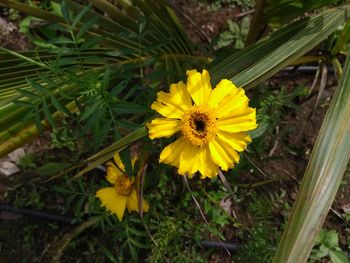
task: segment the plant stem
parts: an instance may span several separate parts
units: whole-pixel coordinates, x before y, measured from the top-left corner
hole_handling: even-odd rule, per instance
[[[266,4],[266,0],[257,0],[256,5],[255,11],[252,23],[251,23],[249,31],[246,42],[246,45],[248,45],[252,44],[257,41],[261,32],[261,27],[262,29],[264,25],[263,20],[263,15]]]

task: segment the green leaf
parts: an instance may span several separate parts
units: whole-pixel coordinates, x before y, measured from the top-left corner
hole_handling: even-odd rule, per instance
[[[18,89],[17,88],[18,93],[28,98],[33,99],[37,99],[39,98],[40,100],[40,96],[38,96],[38,95],[26,90]]]
[[[122,162],[125,166],[125,171],[128,176],[131,177],[133,176],[133,172],[132,168],[131,159],[130,149],[128,147],[120,152],[119,153]]]
[[[43,131],[43,127],[41,121],[39,109],[36,106],[35,111],[35,124],[37,128],[40,133]]]
[[[48,121],[52,127],[55,127],[55,121],[51,114],[51,113],[47,104],[45,100],[43,102],[43,109],[45,117]]]
[[[117,113],[143,113],[150,112],[152,111],[148,108],[135,103],[128,102],[124,101],[120,101],[115,105],[113,107],[114,111],[115,109]]]
[[[103,37],[97,36],[99,37],[96,37],[90,38],[86,41],[80,46],[80,50],[82,51],[95,45],[102,41]]]
[[[99,246],[103,252],[110,262],[117,263],[119,262],[115,259],[115,258],[113,254],[112,254],[110,250],[109,250],[103,245],[101,244],[103,243],[99,243],[98,242]]]
[[[65,169],[70,166],[70,164],[65,162],[49,162],[41,166],[37,169],[37,173],[42,176],[47,176],[56,174],[61,171]]]
[[[97,23],[98,19],[98,17],[95,17],[93,18],[86,23],[84,23],[84,24],[79,31],[76,36],[77,39],[80,39],[93,25]]]
[[[57,38],[51,39],[47,42],[54,44],[62,44],[60,45],[67,44],[74,44],[74,41],[73,40],[66,37],[59,37]]]
[[[326,237],[325,238],[324,243],[327,247],[331,249],[332,248],[338,247],[339,246],[338,239],[338,234],[335,230],[331,230],[326,233]]]
[[[273,263],[283,263],[306,262],[316,238],[317,234],[321,227],[333,202],[350,158],[350,79],[350,58],[347,57],[341,79],[324,120],[309,161],[296,201],[279,245]],[[334,234],[331,234],[330,243],[334,245]]]
[[[14,101],[14,104],[19,106],[26,107],[34,107],[36,106],[32,103],[24,101],[22,101],[16,100],[18,101]]]
[[[145,249],[149,248],[149,245],[145,244],[147,243],[142,243],[137,240],[133,238],[129,238],[129,241],[135,245],[135,246],[139,248],[143,248]]]
[[[330,252],[330,256],[332,263],[349,263],[349,261],[348,257],[343,251],[331,250]]]
[[[28,79],[26,79],[29,84],[40,93],[44,94],[48,94],[51,92],[43,86],[36,82],[32,80]]]
[[[324,257],[328,256],[330,251],[328,247],[322,244],[319,249],[315,254],[316,257],[320,259]]]
[[[81,10],[74,20],[72,24],[72,25],[73,30],[76,26],[85,15],[90,9],[91,8],[91,4],[88,5]]]
[[[66,114],[68,117],[70,114],[70,113],[68,109],[62,104],[53,96],[51,96],[51,101],[54,107],[59,111]]]
[[[68,5],[68,1],[67,0],[63,0],[61,6],[61,13],[65,21],[69,24],[70,24],[70,14]]]
[[[104,90],[107,90],[109,86],[110,81],[111,69],[110,67],[107,67],[103,77],[102,84],[102,88],[103,86]]]
[[[325,237],[326,239],[327,231],[325,229],[321,229],[315,240],[314,244],[315,246],[317,245],[321,245],[319,244],[324,243]]]

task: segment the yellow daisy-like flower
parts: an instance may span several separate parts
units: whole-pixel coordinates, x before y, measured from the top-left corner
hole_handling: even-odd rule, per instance
[[[113,214],[116,214],[119,220],[121,221],[123,217],[125,209],[127,208],[129,213],[133,211],[139,212],[139,204],[137,190],[137,181],[133,178],[128,177],[125,173],[125,167],[120,158],[118,154],[113,157],[115,164],[111,161],[106,164],[107,173],[106,180],[114,186],[110,187],[103,188],[97,191],[96,195],[100,200],[103,206],[109,211]],[[146,212],[148,211],[149,207],[148,203],[143,199],[143,211]],[[136,156],[132,160],[132,166],[134,167]]]
[[[208,71],[204,70],[201,73],[191,69],[187,73],[187,83],[180,82],[171,84],[169,94],[161,91],[157,95],[157,100],[152,104],[151,108],[161,114],[165,118],[157,118],[147,125],[150,139],[169,137],[179,132],[180,136],[176,141],[164,148],[158,161],[177,167],[180,175],[192,175],[198,171],[202,174],[201,178],[214,177],[218,174],[219,168],[226,171],[239,162],[239,152],[243,151],[251,141],[250,136],[245,132],[256,128],[256,110],[247,106],[249,101],[242,88],[238,88],[230,81],[226,79],[221,80],[213,90],[212,88]]]

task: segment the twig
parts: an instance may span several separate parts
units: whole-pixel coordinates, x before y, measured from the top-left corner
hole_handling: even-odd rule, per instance
[[[146,162],[143,167],[142,170],[140,177],[140,186],[138,194],[139,204],[139,211],[142,223],[147,233],[151,239],[154,244],[158,247],[159,246],[158,244],[151,233],[147,225],[144,221],[143,212],[143,188],[144,180],[148,164]]]
[[[211,42],[211,38],[207,35],[205,31],[200,28],[196,23],[179,8],[175,5],[169,2],[168,0],[168,2],[172,7],[174,9],[182,16],[191,24],[195,27],[198,31],[206,40],[210,45]]]
[[[276,126],[276,139],[273,146],[268,155],[270,157],[273,155],[277,148],[279,140],[278,139],[279,130],[279,126]]]
[[[247,158],[247,159],[254,167],[256,169],[264,176],[267,178],[269,178],[269,177],[262,169],[258,167],[254,161],[246,154],[243,155]]]
[[[255,12],[255,9],[252,9],[244,12],[238,13],[240,14],[235,15],[235,18],[239,18],[243,17],[247,15],[249,15]]]
[[[193,194],[192,190],[191,190],[187,180],[187,175],[186,173],[183,177],[184,179],[185,185],[188,190],[190,193],[192,198],[200,212],[201,215],[206,224],[210,227],[210,225],[205,216],[197,200]],[[227,248],[226,247],[224,243],[218,237],[218,242],[220,242],[226,251],[229,256],[231,256],[231,254]]]
[[[232,200],[233,202],[235,198],[234,196],[234,193],[231,188],[228,182],[220,169],[219,170],[219,176],[225,187],[227,189],[231,196]],[[232,213],[235,219],[238,220],[237,217],[237,216],[234,210],[232,208]]]

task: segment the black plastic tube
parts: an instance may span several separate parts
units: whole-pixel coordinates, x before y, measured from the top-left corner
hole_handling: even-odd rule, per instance
[[[230,251],[237,251],[239,250],[241,246],[239,243],[223,242],[216,241],[210,240],[204,240],[199,242],[202,247],[218,249],[226,249]]]
[[[16,208],[8,205],[0,204],[0,210],[5,211],[12,212],[35,217],[44,219],[52,221],[60,222],[62,223],[73,224],[73,218],[68,217],[59,215],[56,215],[44,212],[29,209],[21,208]]]

